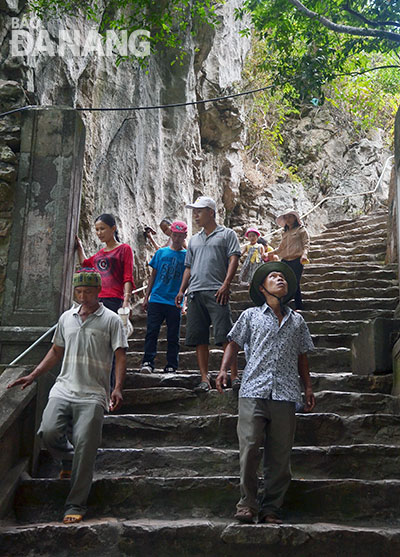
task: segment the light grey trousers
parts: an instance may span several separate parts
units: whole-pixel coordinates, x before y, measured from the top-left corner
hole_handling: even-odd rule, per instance
[[[240,488],[241,498],[236,508],[248,507],[255,513],[259,512],[260,517],[279,512],[291,480],[290,457],[294,439],[295,427],[295,402],[290,402],[256,398],[239,398],[239,416],[237,430],[240,452]],[[263,464],[264,480],[264,490],[260,508],[257,501],[258,481],[257,471],[261,457],[260,447],[264,446],[264,460]]]
[[[70,491],[65,504],[65,514],[71,513],[86,514],[86,505],[92,482],[94,466],[97,452],[101,439],[104,410],[101,405],[94,403],[77,403],[53,397],[48,400],[47,405],[43,413],[42,420],[38,433],[42,439],[44,445],[55,459],[62,461],[63,469],[72,469]],[[66,436],[68,431],[72,431],[71,444]]]

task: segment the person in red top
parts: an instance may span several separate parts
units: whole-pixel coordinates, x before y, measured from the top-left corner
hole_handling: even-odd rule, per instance
[[[81,267],[86,267],[93,268],[100,273],[102,281],[102,287],[99,296],[100,301],[109,309],[115,312],[121,307],[130,307],[130,303],[132,291],[135,286],[133,279],[133,256],[131,247],[127,244],[121,243],[118,235],[115,218],[110,214],[101,214],[95,221],[96,234],[101,242],[105,243],[105,247],[91,257],[87,258],[84,251],[81,240],[76,236],[76,246],[79,260]]]

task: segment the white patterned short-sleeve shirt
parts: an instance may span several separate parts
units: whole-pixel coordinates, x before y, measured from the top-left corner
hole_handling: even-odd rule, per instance
[[[280,326],[276,316],[268,304],[262,306],[249,308],[242,313],[228,335],[228,340],[236,342],[245,352],[246,364],[243,374],[239,397],[246,398],[261,398],[286,401],[301,402],[301,391],[298,370],[298,356],[314,350],[314,347],[309,330],[302,316],[287,307],[286,312]]]

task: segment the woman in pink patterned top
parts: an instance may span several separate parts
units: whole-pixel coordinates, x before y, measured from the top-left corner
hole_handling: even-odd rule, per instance
[[[103,214],[96,218],[95,224],[96,234],[101,242],[105,243],[105,247],[91,257],[87,258],[84,252],[81,240],[77,237],[76,244],[79,260],[82,267],[88,267],[93,268],[100,273],[102,281],[102,288],[99,297],[105,306],[115,312],[121,307],[130,307],[130,303],[132,291],[135,287],[133,279],[133,256],[131,247],[127,244],[120,242],[117,230],[115,218],[110,214]]]

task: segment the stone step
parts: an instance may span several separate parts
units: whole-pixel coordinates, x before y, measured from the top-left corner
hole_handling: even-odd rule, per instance
[[[307,324],[312,335],[322,335],[339,334],[344,331],[349,334],[357,333],[360,329],[363,324],[367,323],[367,320],[363,320],[333,321],[329,320],[323,321],[314,320],[316,321],[309,321],[307,318]]]
[[[304,280],[302,277],[302,290],[303,294],[316,291],[323,291],[329,289],[334,289],[337,291],[359,290],[360,288],[367,289],[375,289],[382,291],[390,290],[394,288],[397,289],[396,293],[398,296],[399,290],[398,281],[394,279],[390,280],[386,279],[341,280],[336,280],[330,279],[326,280],[314,281],[304,275]],[[236,292],[235,295],[235,300],[239,301],[239,299],[246,299],[244,296],[240,298],[236,298]]]
[[[386,250],[378,253],[361,253],[353,254],[350,256],[342,255],[338,253],[331,255],[326,256],[322,253],[309,259],[315,264],[321,263],[322,264],[324,263],[328,265],[336,264],[339,266],[343,263],[347,263],[351,261],[353,265],[360,263],[384,264],[386,255]]]
[[[346,372],[342,373],[314,373],[310,373],[314,391],[331,390],[329,391],[362,392],[379,392],[387,394],[391,393],[393,379],[392,374],[378,375],[358,375]],[[171,373],[161,373],[143,374],[138,372],[128,371],[125,383],[125,389],[161,387],[177,387],[189,389],[195,388],[198,384],[200,380],[200,372],[196,369],[183,372]],[[215,388],[215,382],[218,372],[209,372],[211,384]]]
[[[378,309],[382,310],[385,309],[393,310],[396,308],[398,301],[398,297],[379,298],[371,297],[360,297],[355,298],[343,299],[335,297],[312,299],[308,299],[305,304],[307,311],[318,310],[324,311],[329,310],[338,311],[347,309],[348,310],[356,310],[364,308],[368,308],[371,310]],[[232,302],[231,305],[233,315],[235,315],[251,306],[250,302]]]
[[[87,520],[77,525],[67,526],[57,523],[9,527],[2,530],[3,555],[9,557],[26,556],[28,547],[40,547],[43,557],[66,557],[65,548],[69,548],[70,554],[78,557],[85,556],[104,555],[104,548],[107,547],[107,557],[133,556],[182,557],[192,556],[237,557],[245,551],[249,555],[261,555],[265,557],[313,557],[320,555],[324,557],[337,557],[344,554],[349,555],[383,557],[397,557],[400,553],[400,528],[386,523],[373,526],[348,525],[324,522],[303,523],[286,523],[278,527],[273,525],[244,525],[230,519],[211,520],[198,518],[177,520],[155,519],[120,520],[107,518]]]
[[[307,310],[302,311],[302,315],[309,326],[312,321],[322,322],[327,321],[330,319],[334,322],[343,321],[363,321],[373,319],[379,317],[393,317],[393,310],[389,309],[373,309],[369,307],[365,309],[344,309],[340,311],[330,310]]]
[[[313,235],[310,240],[311,245],[316,244],[330,245],[341,244],[361,243],[374,242],[374,241],[379,242],[386,243],[387,231],[386,226],[376,225],[378,226],[370,227],[368,231],[361,229],[357,229],[352,232],[352,234],[348,234],[344,232],[339,233],[335,231],[327,230],[321,233],[322,234]]]
[[[385,265],[365,263],[361,262],[355,267],[354,262],[346,260],[339,265],[334,265],[326,263],[318,263],[312,262],[305,266],[304,276],[309,275],[323,275],[327,277],[337,278],[338,274],[345,278],[357,279],[370,278],[397,278],[397,269],[395,264]]]
[[[328,347],[336,347],[343,346],[350,347],[352,338],[356,335],[350,334],[343,334],[338,333],[334,334],[318,334],[312,335],[315,346]],[[129,351],[144,351],[144,338],[130,338],[128,341],[129,347]],[[168,341],[160,336],[157,345],[157,350],[162,351],[167,351]],[[185,350],[185,338],[181,337],[179,341],[181,353]]]
[[[314,353],[309,354],[309,361],[314,371],[319,370],[323,372],[329,369],[331,371],[349,371],[351,368],[351,352],[350,348],[340,346],[335,348],[323,347],[318,347]],[[179,354],[179,369],[184,370],[197,368],[197,362],[196,351],[183,348]],[[127,354],[127,364],[128,368],[139,370],[141,366],[144,356],[144,351],[129,352]],[[220,369],[223,353],[222,349],[210,349],[209,358],[209,369],[215,371]],[[156,369],[163,369],[167,363],[166,358],[166,351],[159,350],[156,356],[154,363]],[[245,361],[244,352],[239,352],[238,359],[239,370],[243,370],[245,366]]]
[[[386,252],[386,246],[384,242],[379,242],[372,240],[373,241],[358,243],[354,243],[350,245],[345,243],[341,244],[340,243],[329,245],[325,245],[318,243],[311,243],[309,254],[309,260],[315,260],[321,258],[328,258],[332,256],[339,255],[342,257],[346,257],[353,260],[354,256],[363,254],[368,255],[379,255]]]
[[[381,225],[385,225],[387,221],[388,215],[386,211],[382,211],[373,215],[365,215],[361,216],[351,219],[345,219],[338,221],[332,222],[325,225],[327,230],[333,230],[336,232],[344,230],[348,231],[352,231],[355,229],[364,229],[375,226]]]
[[[140,476],[125,478],[100,479],[94,481],[89,499],[90,515],[98,517],[110,514],[114,517],[134,519],[141,518],[193,518],[232,517],[239,495],[239,477],[224,476],[218,477],[189,477],[173,478]],[[391,480],[375,481],[344,479],[302,480],[296,479],[291,482],[287,495],[285,504],[288,521],[308,520],[351,522],[356,521],[391,520],[398,519],[398,503],[400,495],[400,480]],[[38,522],[59,520],[69,488],[69,482],[60,480],[38,479],[22,480],[17,492],[15,500],[15,511],[17,520],[21,522]]]
[[[103,428],[103,447],[112,448],[138,448],[156,446],[211,446],[223,448],[237,448],[237,436],[236,432],[237,414],[214,414],[195,416],[176,414],[161,415],[155,414],[106,415]],[[351,416],[340,416],[336,413],[313,413],[309,414],[298,414],[295,438],[295,446],[304,446],[349,445],[363,443],[400,445],[400,416],[391,414],[363,414]]]
[[[237,414],[237,396],[228,388],[222,395],[212,388],[208,393],[196,394],[190,389],[174,387],[151,387],[124,391],[124,403],[120,412],[125,414],[138,413],[161,414],[173,412],[179,412],[185,415],[208,415],[212,413],[221,414],[226,413]],[[317,412],[336,413],[342,415],[351,415],[367,413],[396,413],[400,411],[400,399],[387,394],[377,393],[363,393],[332,391],[327,390],[316,392]]]
[[[95,479],[144,475],[151,477],[162,477],[171,478],[203,476],[230,476],[239,475],[239,450],[210,447],[174,446],[176,447],[123,448],[99,449],[96,460]],[[334,479],[347,478],[373,480],[400,479],[400,455],[399,446],[391,445],[359,444],[355,445],[311,446],[293,447],[291,461],[293,478],[318,479]],[[40,453],[40,465],[36,478],[58,478],[59,466],[45,450]],[[262,463],[258,473],[262,475]],[[260,455],[264,452],[260,448]]]
[[[307,284],[307,289],[302,289],[303,299],[305,301],[312,300],[321,301],[322,306],[322,300],[329,298],[350,300],[356,297],[357,299],[374,298],[382,299],[383,298],[391,298],[397,300],[399,293],[399,286],[391,286],[383,288],[379,288],[365,287],[361,286],[354,288],[335,288],[333,285],[313,290]]]

